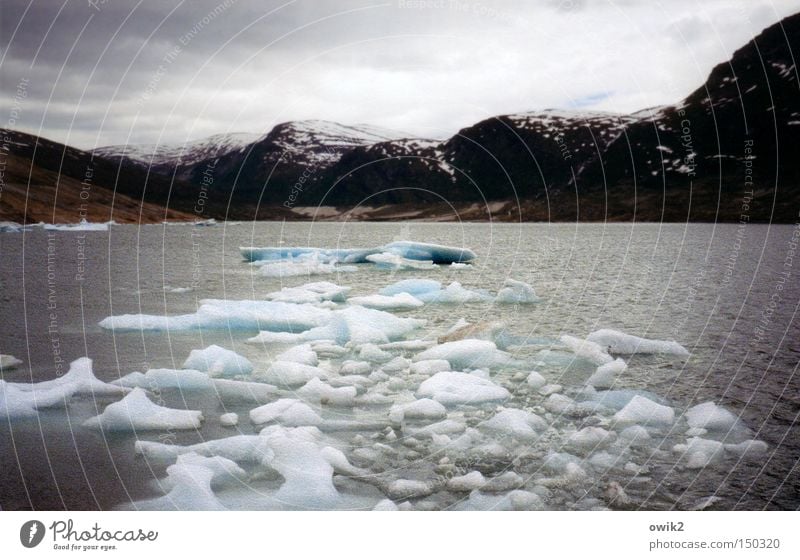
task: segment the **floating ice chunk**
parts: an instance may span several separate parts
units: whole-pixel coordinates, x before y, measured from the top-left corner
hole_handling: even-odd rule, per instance
[[[510,393],[504,388],[487,379],[461,372],[439,372],[421,384],[417,391],[417,397],[429,397],[446,406],[453,406],[461,404],[478,404],[489,402],[503,401],[511,397]]]
[[[53,387],[46,389],[37,389],[25,391],[19,389],[13,384],[0,380],[0,418],[7,418],[11,419],[28,417],[37,415],[37,409],[67,404],[75,389],[74,384]]]
[[[264,374],[259,375],[259,378],[269,383],[286,386],[295,386],[304,384],[315,378],[325,379],[329,376],[326,371],[318,367],[306,365],[301,363],[285,361],[274,361]]]
[[[252,373],[253,369],[253,364],[246,358],[233,351],[226,349],[216,345],[211,345],[204,349],[200,350],[192,350],[189,356],[183,365],[183,369],[192,369],[208,373],[212,377],[230,377],[240,375],[248,375]]]
[[[357,345],[371,342],[378,344],[399,339],[425,324],[424,320],[398,317],[390,313],[354,305],[343,310],[335,312],[337,318],[341,319],[345,333],[338,333],[337,341],[349,341]]]
[[[454,269],[463,269],[472,268],[472,264],[462,263],[457,263],[453,262],[455,263],[451,263],[449,268]]]
[[[313,256],[324,261],[335,261],[347,263],[365,263],[368,255],[382,252],[379,248],[330,249],[325,249],[309,247],[267,247],[263,248],[251,247],[240,247],[240,252],[244,259],[250,262],[304,258]]]
[[[628,403],[625,407],[614,415],[614,420],[619,423],[624,424],[665,425],[671,425],[674,421],[674,410],[670,407],[658,404],[647,398],[640,395],[635,395]]]
[[[266,383],[251,382],[223,379],[212,379],[213,385],[215,391],[221,400],[226,401],[245,401],[264,402],[270,399],[278,389],[274,386]]]
[[[512,471],[507,471],[487,481],[482,490],[486,492],[506,492],[523,486],[525,481],[520,475]]]
[[[413,428],[406,426],[405,431],[409,434],[415,437],[430,437],[449,434],[458,434],[464,432],[466,428],[466,424],[463,420],[445,419],[420,428]]]
[[[568,335],[564,335],[560,337],[560,341],[570,349],[575,355],[596,365],[602,365],[613,361],[613,359],[600,344],[588,340],[584,340]]]
[[[313,350],[311,344],[306,343],[291,348],[279,354],[275,358],[275,362],[292,362],[312,366],[317,366],[319,362],[317,352]]]
[[[250,411],[249,415],[252,423],[257,425],[272,422],[276,422],[281,425],[289,427],[304,426],[317,426],[323,423],[323,419],[309,406],[300,400],[296,399],[285,398],[259,407]]]
[[[570,413],[576,405],[575,401],[569,397],[566,396],[559,393],[555,393],[550,395],[544,404],[546,410],[552,413],[561,415]]]
[[[93,373],[92,360],[84,357],[71,361],[69,370],[63,375],[55,379],[36,383],[11,383],[12,386],[21,391],[33,391],[38,392],[61,389],[65,390],[65,394],[102,395],[118,395],[128,393],[130,389],[98,380]]]
[[[219,501],[210,487],[215,474],[213,470],[201,465],[180,463],[167,467],[168,476],[166,484],[171,486],[171,490],[164,496],[156,499],[137,502],[130,505],[136,509],[160,510],[197,511],[219,511],[227,509]]]
[[[160,442],[137,440],[134,445],[134,452],[154,460],[165,461],[174,461],[181,455],[193,452],[207,457],[220,456],[236,462],[259,463],[272,453],[266,446],[262,438],[257,435],[238,435],[225,438],[205,441],[187,446],[165,444]]]
[[[725,450],[737,456],[749,458],[757,458],[767,453],[768,446],[764,441],[750,439],[737,444],[725,444]]]
[[[317,255],[313,257],[296,260],[284,260],[272,262],[267,262],[260,267],[260,275],[271,278],[288,278],[302,276],[322,275],[349,272],[356,272],[358,269],[354,266],[337,266],[336,261],[330,262],[322,262]]]
[[[323,382],[318,378],[314,378],[307,382],[304,386],[297,390],[297,395],[309,402],[322,405],[347,406],[354,406],[357,390],[355,387],[349,386],[335,388]]]
[[[546,385],[546,381],[544,377],[539,373],[535,371],[531,371],[531,373],[527,376],[526,380],[526,384],[533,390],[537,390],[541,388]]]
[[[536,295],[533,287],[526,283],[511,279],[506,279],[504,283],[504,287],[500,290],[495,298],[495,303],[514,304],[519,304],[534,303],[541,300]]]
[[[330,322],[332,317],[331,312],[310,304],[295,304],[276,301],[223,300],[207,299],[202,301],[196,313],[172,316],[135,314],[112,316],[106,318],[99,323],[102,328],[117,331],[152,331],[210,329],[234,329],[296,332],[311,329]]]
[[[381,370],[387,373],[395,374],[404,371],[410,367],[411,361],[407,359],[400,357],[394,357],[389,362],[385,363],[381,366]]]
[[[676,342],[647,339],[610,329],[601,329],[590,334],[586,339],[600,345],[608,351],[615,354],[625,354],[627,355],[639,353],[646,354],[670,354],[680,356],[689,356],[688,350]]]
[[[397,505],[392,501],[388,499],[384,499],[379,502],[373,507],[372,511],[398,511],[399,509]]]
[[[559,384],[546,384],[538,389],[538,393],[544,396],[549,396],[557,393],[561,393],[563,390],[563,386]]]
[[[590,426],[573,433],[567,438],[566,443],[568,449],[579,452],[591,452],[602,446],[606,445],[616,438],[613,434],[602,428],[594,426]]]
[[[393,356],[390,353],[380,349],[377,345],[369,343],[361,345],[358,349],[358,356],[360,360],[372,363],[385,363],[392,360]]]
[[[366,260],[375,264],[380,268],[396,271],[403,270],[428,270],[438,268],[438,266],[429,260],[421,260],[407,259],[397,254],[386,252],[367,255]]]
[[[238,419],[238,414],[230,412],[232,413],[225,413],[221,415],[219,419],[220,425],[227,427],[230,427],[238,425],[239,417]]]
[[[387,244],[383,247],[383,251],[399,255],[407,259],[426,261],[432,261],[438,264],[445,264],[467,262],[474,260],[477,256],[473,251],[463,248],[452,247],[427,243],[422,243],[406,241],[400,241]]]
[[[535,414],[523,410],[512,408],[508,408],[502,410],[489,419],[483,422],[478,427],[499,434],[514,437],[523,440],[530,440],[537,438],[537,433],[542,432],[547,429],[547,424],[542,418]]]
[[[0,354],[0,372],[11,369],[15,368],[24,362],[11,355],[4,354]]]
[[[372,373],[373,367],[369,362],[362,361],[346,360],[340,366],[339,374],[343,376],[354,375],[363,375]]]
[[[266,295],[266,299],[274,301],[280,301],[299,304],[306,303],[317,303],[325,301],[344,302],[351,288],[339,286],[330,282],[321,281],[317,282],[308,283],[298,287],[284,287],[279,291],[270,293]]]
[[[233,461],[227,458],[219,456],[204,456],[194,452],[189,452],[179,455],[176,459],[176,465],[194,465],[203,467],[211,471],[213,475],[210,482],[212,486],[225,483],[229,481],[233,481],[246,479],[247,473]],[[162,483],[162,486],[172,487],[172,484],[168,477],[166,484]]]
[[[145,373],[134,372],[112,382],[116,385],[123,387],[137,387],[153,391],[164,389],[178,389],[182,391],[201,391],[215,388],[214,382],[207,373],[195,370],[158,368],[149,370]]]
[[[78,224],[43,224],[43,229],[53,231],[76,231],[89,232],[108,231],[109,225],[115,222],[89,222],[82,218]]]
[[[456,492],[470,492],[474,490],[482,488],[486,484],[486,480],[482,474],[478,471],[472,471],[464,475],[455,477],[454,477],[447,481],[446,486],[448,490]]]
[[[440,282],[434,280],[422,279],[408,279],[399,281],[384,288],[379,291],[380,295],[392,296],[405,293],[415,296],[433,292],[439,292],[442,286]]]
[[[402,293],[392,296],[378,295],[374,295],[349,298],[349,302],[352,304],[374,309],[391,310],[405,310],[418,308],[424,306],[424,303],[415,297],[407,293]]]
[[[611,387],[614,383],[615,376],[624,372],[627,368],[626,362],[620,358],[617,358],[616,360],[602,365],[597,368],[594,374],[587,380],[586,384],[598,388],[606,388]]]
[[[665,404],[665,401],[655,394],[647,391],[624,389],[619,390],[615,390],[597,391],[596,393],[587,395],[589,401],[597,403],[600,407],[607,408],[618,411],[625,407],[635,396],[641,396],[659,404]]]
[[[310,342],[311,347],[318,356],[324,358],[338,358],[347,354],[348,350],[342,346],[337,345],[333,341],[319,340]]]
[[[432,359],[428,360],[422,360],[412,363],[410,367],[410,371],[412,374],[423,375],[432,375],[444,371],[450,371],[451,367],[449,362],[447,360],[439,359]]]
[[[513,364],[514,360],[505,352],[498,350],[495,344],[491,341],[472,339],[467,339],[444,343],[424,351],[413,358],[414,362],[429,360],[447,360],[452,367],[464,369],[485,367],[489,368]]]
[[[709,401],[692,407],[686,413],[686,418],[689,426],[693,428],[704,429],[712,431],[728,431],[738,424],[738,417],[729,411],[717,405],[713,402]]]
[[[724,456],[724,445],[720,442],[697,437],[693,437],[688,440],[686,444],[678,444],[673,447],[673,451],[682,455],[682,459],[686,462],[686,467],[692,469],[703,468],[711,464],[721,461]]]
[[[299,432],[275,426],[261,432],[273,454],[272,458],[265,461],[267,465],[275,470],[284,478],[284,482],[275,495],[275,499],[291,508],[314,509],[328,509],[334,507],[341,497],[333,485],[334,468],[322,453],[317,443],[309,439],[307,432]]]
[[[415,294],[416,298],[426,303],[453,304],[459,304],[475,302],[485,302],[491,300],[491,295],[487,292],[483,290],[479,291],[475,291],[464,288],[461,283],[454,281],[445,288],[434,292],[426,292]]]
[[[394,423],[399,424],[408,419],[420,419],[435,420],[447,417],[447,409],[440,403],[431,399],[424,398],[407,403],[398,404],[391,407],[389,414],[390,420]]]
[[[424,481],[403,479],[399,479],[393,481],[386,486],[386,491],[390,498],[397,500],[402,500],[421,497],[429,495],[435,490],[433,485]]]
[[[626,428],[619,433],[620,439],[625,440],[631,444],[635,444],[649,440],[650,436],[646,428],[638,425],[633,425]]]
[[[117,431],[199,429],[203,418],[201,411],[173,409],[157,405],[148,399],[146,393],[140,388],[136,388],[127,395],[120,401],[108,405],[102,413],[87,420],[83,425],[89,428],[97,428],[107,431]]]
[[[515,511],[538,510],[544,507],[541,497],[534,493],[522,490],[514,490],[504,495],[487,494],[483,493],[479,490],[473,490],[470,494],[469,499],[458,505],[458,509],[465,510],[488,511]]]

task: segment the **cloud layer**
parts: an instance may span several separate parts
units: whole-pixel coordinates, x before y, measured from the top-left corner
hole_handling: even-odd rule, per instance
[[[4,0],[0,22],[0,69],[5,107],[0,115],[0,126],[8,125],[84,148],[121,143],[181,142],[225,131],[265,132],[281,121],[311,118],[378,125],[428,137],[447,137],[462,127],[497,114],[557,107],[628,112],[659,104],[674,103],[702,84],[710,71],[763,28],[800,9],[800,0],[783,2],[710,0],[706,1],[637,2],[630,0],[544,0],[525,3],[454,0],[247,1],[243,0],[161,1],[80,0],[61,3]]]

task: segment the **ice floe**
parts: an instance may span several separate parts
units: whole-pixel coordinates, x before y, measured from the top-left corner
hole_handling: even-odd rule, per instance
[[[640,353],[645,354],[669,354],[679,356],[689,356],[688,350],[675,341],[667,341],[647,339],[610,329],[603,329],[592,332],[586,340],[596,343],[610,353],[628,355]]]
[[[232,351],[216,345],[212,345],[202,350],[192,350],[189,356],[183,365],[183,369],[193,369],[206,372],[213,377],[228,377],[249,375],[253,370],[253,364],[246,358]]]
[[[90,428],[101,429],[105,431],[169,430],[198,429],[203,421],[202,412],[197,410],[187,410],[167,408],[153,403],[147,396],[143,389],[136,388],[119,401],[108,405],[102,413],[85,421],[84,426]]]

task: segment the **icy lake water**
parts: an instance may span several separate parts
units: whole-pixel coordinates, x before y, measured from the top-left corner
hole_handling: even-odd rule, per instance
[[[515,438],[501,431],[494,436],[480,426],[498,410],[498,402],[447,408],[452,433],[425,434],[424,427],[442,418],[391,429],[388,403],[313,407],[327,420],[363,422],[364,430],[324,431],[325,445],[341,450],[354,468],[381,481],[336,475],[334,482],[340,501],[320,502],[321,507],[372,508],[389,493],[405,508],[440,509],[495,507],[513,488],[524,491],[500,506],[570,509],[598,508],[687,509],[704,505],[717,509],[797,509],[800,505],[800,381],[797,377],[800,349],[797,309],[800,302],[799,256],[794,254],[798,232],[794,226],[683,224],[494,224],[348,223],[239,223],[210,226],[112,226],[108,232],[32,231],[0,234],[3,265],[0,275],[0,352],[23,360],[23,366],[2,372],[8,382],[39,382],[66,371],[68,362],[88,355],[98,378],[107,382],[149,368],[181,368],[191,350],[216,344],[247,357],[261,373],[288,344],[246,344],[257,330],[113,332],[97,325],[106,316],[128,314],[176,315],[196,312],[201,299],[256,300],[282,288],[323,280],[352,288],[349,297],[368,295],[405,278],[431,279],[496,293],[508,278],[530,283],[542,301],[534,304],[500,304],[493,301],[430,305],[393,314],[428,321],[408,339],[442,335],[459,320],[503,322],[493,341],[512,355],[517,366],[490,369],[492,382],[511,392],[506,406],[540,415],[549,425],[533,438]],[[81,425],[120,397],[74,397],[68,407],[41,409],[36,417],[0,421],[0,506],[4,509],[81,509],[137,507],[163,495],[156,483],[174,460],[135,454],[136,439],[184,445],[260,431],[247,419],[254,402],[223,402],[207,391],[164,390],[160,397],[166,407],[201,410],[205,419],[200,430],[105,432]],[[554,413],[547,399],[524,381],[534,368],[572,400],[587,400],[584,384],[596,366],[572,356],[559,340],[563,334],[582,338],[603,327],[653,339],[675,340],[692,352],[689,358],[655,354],[623,356],[629,368],[615,377],[614,389],[639,391],[676,411],[672,425],[650,427],[647,441],[625,440],[609,409],[577,414]],[[399,240],[423,241],[470,248],[478,254],[471,267],[393,272],[365,263],[355,271],[312,277],[268,278],[240,257],[239,246],[371,247]],[[226,507],[259,508],[293,507],[274,500],[283,478],[272,470],[244,462],[245,475],[214,486],[217,496]],[[737,426],[722,433],[689,433],[684,413],[690,406],[712,401],[738,417]],[[691,465],[681,447],[695,434],[730,446],[706,452],[707,466]],[[412,394],[419,388],[419,375],[381,382],[387,397]],[[462,490],[446,481],[473,471],[496,483],[470,495],[470,480]],[[465,428],[481,435],[472,448],[448,448],[442,435],[455,442]],[[750,439],[766,442],[766,452],[742,453],[731,446]],[[222,427],[218,417],[227,411],[240,414],[237,427]],[[429,490],[395,484],[397,480],[418,481]],[[286,387],[273,398],[298,397]],[[617,488],[622,488],[628,500],[612,500]],[[412,358],[415,352],[394,351],[392,355]],[[589,443],[572,437],[581,429]],[[320,366],[339,367],[336,359]]]

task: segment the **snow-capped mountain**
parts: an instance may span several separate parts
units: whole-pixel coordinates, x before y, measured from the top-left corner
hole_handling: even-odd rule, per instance
[[[200,139],[183,143],[159,144],[139,144],[115,145],[96,148],[94,154],[111,159],[118,159],[124,157],[133,162],[148,166],[157,166],[192,165],[207,159],[220,156],[232,152],[240,152],[259,140],[264,135],[252,133],[221,133]]]

